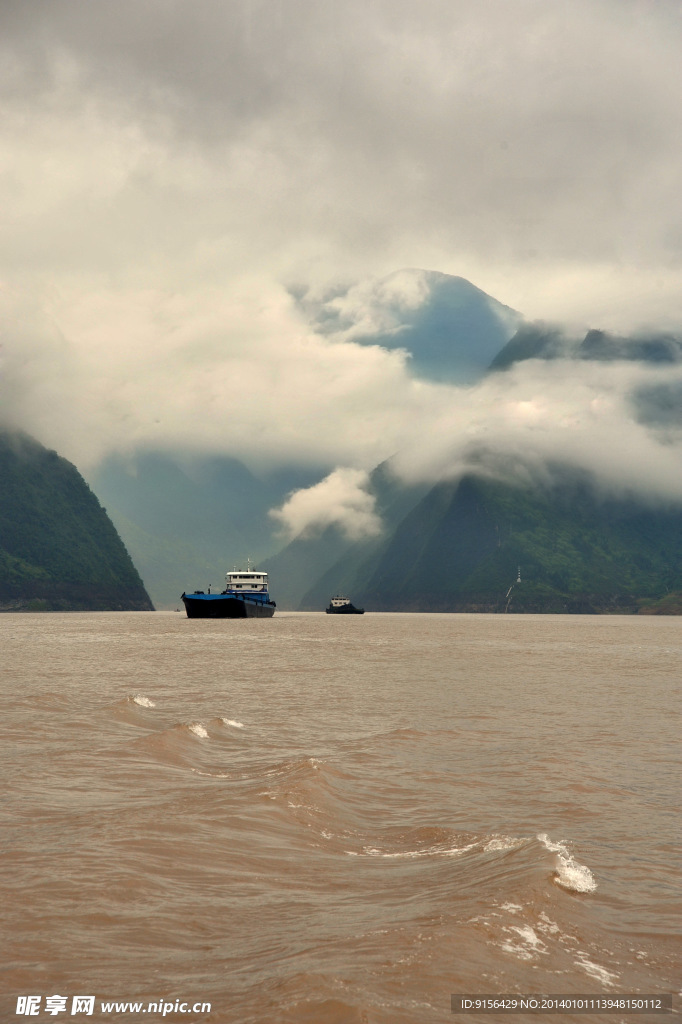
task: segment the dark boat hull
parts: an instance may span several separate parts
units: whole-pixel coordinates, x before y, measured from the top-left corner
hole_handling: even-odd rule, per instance
[[[209,595],[191,595],[183,594],[182,598],[188,618],[232,619],[239,618],[268,618],[273,616],[275,609],[274,602],[254,601],[221,594]]]
[[[339,614],[343,615],[354,614],[364,614],[364,609],[359,609],[352,605],[337,607],[333,607],[331,606],[325,609],[327,614]]]

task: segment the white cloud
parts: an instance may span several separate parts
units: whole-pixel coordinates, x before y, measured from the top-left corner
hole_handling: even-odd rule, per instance
[[[378,535],[382,528],[381,521],[375,510],[375,498],[367,492],[368,473],[344,466],[337,469],[316,485],[297,491],[291,495],[281,508],[272,511],[271,515],[282,524],[289,538],[301,535],[306,536],[319,532],[330,526],[336,526],[351,540]]]
[[[336,335],[347,340],[381,334],[396,334],[398,340],[405,313],[418,309],[428,297],[430,289],[427,272],[418,270],[404,270],[396,272],[381,280],[365,279],[326,303],[326,312],[335,316],[342,328]]]
[[[326,465],[350,459],[371,466],[385,456],[386,445],[402,435],[405,409],[418,415],[423,398],[404,372],[404,356],[375,347],[333,343],[309,331],[283,287],[258,279],[241,276],[222,289],[208,287],[185,294],[153,289],[112,289],[95,277],[87,290],[63,288],[50,299],[54,319],[61,329],[30,335],[9,323],[5,328],[3,377],[6,400],[2,418],[29,430],[86,468],[109,452],[151,448],[185,451],[229,452],[254,464],[273,465],[280,461]]]

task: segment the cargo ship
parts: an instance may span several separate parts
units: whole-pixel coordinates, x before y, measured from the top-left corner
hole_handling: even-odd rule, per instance
[[[276,603],[270,599],[268,587],[268,573],[254,571],[250,567],[243,571],[234,570],[226,573],[226,587],[221,593],[199,591],[181,594],[188,618],[229,618],[272,617],[275,611]]]
[[[355,607],[351,602],[349,598],[341,596],[331,597],[330,605],[325,609],[327,614],[364,614],[364,609]]]

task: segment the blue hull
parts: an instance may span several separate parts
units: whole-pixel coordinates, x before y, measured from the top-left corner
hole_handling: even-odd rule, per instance
[[[275,609],[275,603],[267,600],[238,597],[228,594],[196,594],[183,594],[182,598],[188,618],[231,618],[246,618],[259,617],[268,618],[273,616]]]

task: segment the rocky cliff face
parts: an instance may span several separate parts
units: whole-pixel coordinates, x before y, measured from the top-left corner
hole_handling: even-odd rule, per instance
[[[153,610],[149,596],[116,530],[96,498],[73,465],[26,435],[0,430],[0,610]]]

